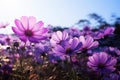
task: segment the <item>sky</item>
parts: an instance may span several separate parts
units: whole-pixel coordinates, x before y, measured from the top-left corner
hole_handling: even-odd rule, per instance
[[[37,18],[37,22],[38,21],[42,20],[46,25],[50,24],[54,26],[63,26],[70,27],[80,20],[80,19],[84,19],[88,17],[88,14],[93,13],[97,13],[107,19],[113,14],[120,15],[120,7],[119,9],[120,0],[0,0],[0,22],[7,22],[11,24],[5,29],[0,29],[0,33],[3,33],[8,34],[13,33],[11,29],[11,26],[15,26],[14,21],[16,19],[20,19],[21,16],[33,16]]]

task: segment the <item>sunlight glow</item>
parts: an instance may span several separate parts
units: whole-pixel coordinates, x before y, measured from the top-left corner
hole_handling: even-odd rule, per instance
[[[70,27],[74,25],[75,23],[81,19],[86,19],[87,15],[91,13],[97,13],[106,18],[108,18],[111,14],[115,13],[120,14],[120,10],[118,6],[119,4],[120,3],[116,0],[117,1],[101,0],[98,1],[94,0],[83,0],[85,1],[77,0],[0,0],[0,22],[6,22],[10,23],[9,28],[7,28],[8,32],[6,33],[10,33],[12,32],[10,27],[15,25],[14,22],[14,21],[17,17],[18,19],[22,16],[33,16],[37,18],[37,20],[42,20],[44,23],[49,24],[55,26]],[[7,31],[1,30],[0,33],[6,32]],[[110,4],[105,4],[108,3]]]

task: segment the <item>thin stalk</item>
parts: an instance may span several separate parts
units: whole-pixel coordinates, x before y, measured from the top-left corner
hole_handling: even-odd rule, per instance
[[[70,63],[72,71],[73,76],[73,80],[77,80],[77,77],[75,69],[73,64],[72,63],[72,57],[70,55]]]

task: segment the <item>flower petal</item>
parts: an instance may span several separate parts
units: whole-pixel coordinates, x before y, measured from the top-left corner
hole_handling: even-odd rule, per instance
[[[106,63],[106,66],[114,66],[117,62],[117,60],[115,59],[113,59],[109,61]]]
[[[94,53],[92,57],[94,58],[95,64],[98,64],[99,62],[99,53]]]
[[[83,47],[86,45],[85,37],[84,36],[80,36],[79,38],[81,43],[82,41]]]
[[[79,40],[77,38],[73,38],[72,40],[71,47],[73,49],[75,49],[77,46],[79,42]]]
[[[53,53],[54,53],[58,56],[64,55],[64,53],[59,51],[55,50],[55,48],[52,49]]]
[[[21,21],[22,23],[24,28],[27,29],[29,28],[29,24],[28,17],[27,16],[23,16],[21,17]]]
[[[83,43],[79,42],[75,49],[76,50],[78,51],[79,50],[82,48],[82,44]]]
[[[27,42],[27,37],[25,36],[20,36],[20,40],[24,42]]]
[[[104,63],[102,64],[106,63],[107,59],[108,61],[108,57],[107,53],[101,52],[99,56],[100,63]]]
[[[41,21],[40,21],[36,23],[32,29],[32,31],[38,31],[43,28],[44,23]]]
[[[44,28],[40,30],[36,32],[37,31],[34,31],[34,35],[46,35],[44,34],[48,32],[48,28]]]
[[[50,39],[51,46],[52,44],[53,46],[56,45],[56,41],[52,39]]]
[[[33,27],[36,23],[36,18],[32,16],[30,16],[29,19],[29,29],[32,29]]]
[[[16,27],[12,27],[13,32],[14,32],[18,35],[24,35],[24,33],[17,28]]]
[[[32,37],[39,40],[43,40],[47,39],[47,36],[39,35],[35,35]]]
[[[28,39],[30,42],[37,43],[39,42],[39,40],[33,37],[28,37]]]
[[[52,36],[51,40],[52,39],[55,41],[59,42],[60,41],[57,36],[56,33],[53,33]]]
[[[61,31],[57,31],[56,33],[56,37],[57,36],[59,40],[62,40],[62,32]]]
[[[68,33],[65,31],[63,31],[62,40],[66,40],[68,37]]]
[[[90,62],[93,64],[97,65],[95,59],[94,60],[93,56],[91,56],[87,59],[89,59],[89,63]]]
[[[98,66],[90,62],[87,62],[87,65],[92,68],[93,67],[95,67]]]
[[[86,43],[87,49],[93,42],[93,38],[89,36],[87,36],[86,39]]]
[[[116,70],[115,69],[113,66],[110,66],[106,67],[106,68],[112,71]]]
[[[62,46],[58,45],[53,49],[59,52],[64,54],[65,52],[65,50]]]
[[[24,31],[25,30],[21,22],[17,19],[15,21],[16,26],[20,29],[18,30]]]
[[[99,45],[98,41],[94,41],[88,48],[89,49],[95,47],[97,47]]]

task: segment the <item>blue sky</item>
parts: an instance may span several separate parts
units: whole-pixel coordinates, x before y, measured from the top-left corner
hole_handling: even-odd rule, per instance
[[[119,6],[120,0],[0,0],[0,22],[9,22],[10,24],[6,30],[2,29],[1,28],[0,33],[8,33],[6,34],[12,33],[11,26],[14,26],[14,21],[17,17],[18,20],[21,16],[34,16],[38,19],[36,20],[41,20],[47,24],[51,24],[55,26],[59,25],[62,26],[66,26],[68,27],[74,25],[78,20],[86,18],[89,13],[97,13],[106,18],[107,20],[112,15],[110,14],[115,14],[119,16],[120,16],[120,10]]]

